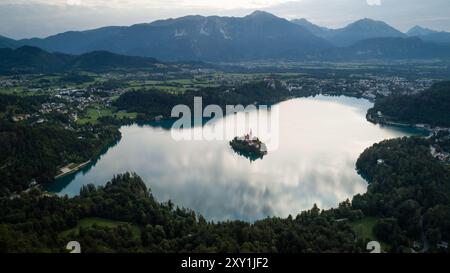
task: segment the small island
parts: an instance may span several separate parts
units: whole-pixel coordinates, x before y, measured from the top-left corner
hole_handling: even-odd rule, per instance
[[[235,137],[231,142],[230,140],[230,145],[235,152],[250,159],[252,161],[258,159],[262,159],[267,153],[267,149],[266,145],[257,138],[252,136],[252,132],[241,137]]]

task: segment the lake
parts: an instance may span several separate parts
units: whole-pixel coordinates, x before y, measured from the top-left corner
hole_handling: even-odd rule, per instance
[[[160,127],[149,125],[133,125],[121,127],[122,139],[115,145],[111,147],[92,164],[79,172],[60,179],[48,186],[47,190],[63,195],[75,196],[82,186],[88,184],[103,185],[116,174],[131,171],[140,175],[159,201],[171,200],[178,206],[192,209],[200,213],[210,220],[238,219],[252,221],[269,216],[285,217],[310,208],[315,204],[324,209],[335,207],[341,202],[359,193],[365,193],[368,183],[356,173],[355,166],[358,157],[366,148],[385,139],[407,136],[420,133],[413,129],[375,125],[366,121],[365,114],[372,105],[368,100],[348,97],[338,97],[316,96],[316,97],[293,99],[278,104],[278,118],[276,124],[271,124],[278,129],[278,142],[270,147],[269,152],[264,158],[253,161],[234,152],[227,142],[231,139],[217,140],[175,140],[171,131]],[[203,129],[208,130],[215,126],[234,123],[234,116],[227,116],[211,124],[206,124]],[[252,111],[249,115],[267,116],[271,110]],[[248,130],[242,123],[237,125],[240,134]],[[258,135],[264,143],[264,135]]]

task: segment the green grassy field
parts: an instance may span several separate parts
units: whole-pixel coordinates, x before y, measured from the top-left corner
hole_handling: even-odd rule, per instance
[[[1,88],[0,89],[0,94],[8,95],[17,94],[19,90],[17,89],[19,88],[9,88],[3,87]]]
[[[134,112],[130,113],[129,113],[125,111],[120,111],[113,113],[113,117],[114,116],[119,119],[129,118],[131,119],[135,119],[137,117],[137,113]]]
[[[78,119],[77,122],[78,123],[83,125],[84,124],[90,123],[93,124],[97,123],[98,118],[105,116],[112,116],[112,110],[108,109],[102,109],[92,108],[88,108],[86,112],[86,117]]]
[[[127,89],[130,90],[141,89],[150,90],[152,89],[161,90],[172,93],[182,93],[188,90],[197,90],[206,87],[217,87],[221,85],[216,82],[217,81],[204,78],[196,78],[188,79],[184,78],[176,79],[171,79],[163,81],[155,80],[135,81],[137,80],[127,81]]]
[[[94,107],[90,108],[88,108],[86,112],[86,117],[81,118],[77,120],[77,124],[83,125],[88,123],[95,124],[97,123],[99,118],[108,116],[117,118],[118,119],[123,119],[125,118],[134,119],[137,117],[137,113],[130,113],[123,111],[121,111],[115,112],[114,109],[98,109]]]
[[[93,218],[86,218],[82,219],[78,222],[76,227],[73,228],[60,233],[60,236],[64,237],[72,233],[78,234],[80,228],[86,228],[91,227],[95,225],[102,227],[112,228],[116,228],[120,226],[121,225],[127,225],[127,224],[131,225],[132,232],[133,236],[136,240],[140,238],[140,229],[137,225],[126,222],[116,221],[107,219],[99,218],[91,217]]]
[[[376,240],[376,239],[373,233],[373,228],[376,223],[377,219],[378,218],[370,217],[364,217],[363,219],[350,223],[353,229],[361,238],[371,240]]]
[[[358,235],[360,237],[365,240],[370,241],[378,241],[380,242],[382,252],[389,252],[392,246],[388,243],[380,241],[376,238],[373,232],[373,229],[378,219],[379,218],[371,217],[365,217],[360,220],[353,222],[350,223],[350,225],[353,229]]]
[[[9,95],[15,95],[22,96],[29,95],[32,93],[30,92],[25,92],[23,88],[21,87],[0,87],[0,94]]]

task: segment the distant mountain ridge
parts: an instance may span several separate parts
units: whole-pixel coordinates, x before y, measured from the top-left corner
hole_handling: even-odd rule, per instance
[[[380,21],[376,21],[371,19],[366,18],[355,22],[341,29],[338,29],[333,37],[331,37],[331,41],[335,44],[339,46],[350,46],[360,41],[368,39],[379,38],[404,38],[407,36],[405,34],[394,28],[384,22]]]
[[[36,38],[19,40],[19,45],[26,45],[38,47],[48,51],[55,52],[60,52],[70,54],[80,54],[85,53],[96,50],[103,50],[99,48],[88,50],[91,44],[110,36],[119,33],[119,31],[125,29],[125,27],[116,27],[105,27],[97,29],[84,31],[70,31],[50,36],[44,39]]]
[[[26,39],[17,41],[0,36],[0,47],[16,48],[23,45],[38,47],[50,52],[59,52],[67,54],[83,54],[95,51],[106,51],[121,55],[151,57],[166,61],[190,61],[233,62],[259,60],[355,60],[376,59],[391,60],[412,58],[423,59],[447,59],[450,51],[450,32],[439,32],[417,26],[411,29],[408,33],[404,33],[383,22],[365,18],[338,29],[330,29],[313,24],[305,19],[287,20],[263,11],[256,11],[244,17],[227,17],[194,15],[133,25],[128,27],[120,26],[105,27],[86,31],[71,31],[55,35],[42,39]]]
[[[20,41],[21,43],[42,48],[49,51],[76,54],[80,54],[96,50],[105,50],[120,54],[153,57],[164,60],[193,60],[226,61],[279,58],[303,58],[311,53],[331,46],[324,40],[315,36],[305,29],[286,20],[265,12],[257,11],[245,17],[189,16],[174,19],[162,20],[147,24],[139,24],[128,27],[111,27],[87,31],[63,33],[43,39],[30,39]]]
[[[429,42],[440,44],[450,45],[450,34],[449,32],[441,31],[437,31],[426,28],[421,27],[419,26],[415,26],[407,32],[407,35],[411,37],[418,37],[423,40]]]
[[[363,40],[375,38],[389,38],[398,37],[405,38],[407,35],[385,23],[385,22],[365,18],[350,24],[343,28],[337,29],[332,29],[321,27],[310,22],[305,19],[292,20],[292,22],[306,28],[308,30],[312,33],[327,40],[336,46],[343,47],[352,45]]]
[[[311,32],[313,34],[319,37],[326,39],[330,38],[333,34],[335,30],[324,27],[322,27],[312,23],[309,21],[303,18],[299,19],[297,19],[291,20],[291,22],[298,25],[303,27],[307,30]]]
[[[343,48],[337,48],[324,52],[320,57],[324,60],[338,61],[381,60],[387,61],[394,60],[424,60],[441,59],[450,60],[450,47],[448,46],[426,42],[417,37],[401,38],[391,37],[393,38],[376,38],[363,40],[351,46]]]
[[[159,63],[156,59],[152,58],[125,56],[103,51],[97,51],[80,55],[73,55],[58,53],[50,53],[39,48],[28,46],[24,46],[16,49],[0,48],[0,74],[5,73],[40,73],[59,72],[69,70],[90,70],[94,71],[110,69],[125,69],[133,68],[148,69],[152,68]]]
[[[0,48],[13,48],[17,47],[19,43],[18,42],[14,40],[0,35]]]
[[[418,36],[422,36],[434,33],[436,33],[436,31],[416,25],[417,26],[415,26],[409,30],[406,34],[411,37]]]

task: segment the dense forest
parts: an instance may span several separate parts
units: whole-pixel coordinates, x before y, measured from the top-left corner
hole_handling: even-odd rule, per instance
[[[97,155],[103,147],[120,137],[119,132],[113,128],[94,127],[94,131],[82,131],[80,138],[78,133],[60,127],[56,125],[36,125],[32,127],[1,121],[0,122],[0,194],[2,195],[16,191],[21,191],[27,188],[33,179],[38,183],[44,183],[52,180],[57,173],[57,168],[72,163],[78,163],[86,161]]]
[[[357,163],[358,171],[368,180],[369,186],[366,194],[354,196],[352,204],[354,209],[361,209],[365,215],[374,216],[381,219],[375,227],[375,234],[381,240],[388,242],[396,248],[406,244],[408,240],[420,241],[423,232],[430,244],[434,246],[442,241],[448,242],[450,238],[450,167],[436,159],[430,154],[430,139],[411,137],[384,141],[371,147],[362,153]]]
[[[410,96],[391,96],[377,99],[373,108],[369,110],[368,114],[379,121],[391,121],[412,124],[428,124],[432,126],[450,127],[450,82],[442,82],[434,84],[430,89],[418,94]],[[382,117],[378,117],[377,112],[382,112]]]
[[[253,104],[258,105],[270,105],[291,97],[300,95],[290,92],[277,81],[269,82],[262,81],[242,85],[234,88],[224,87],[214,87],[206,88],[196,91],[190,91],[179,94],[168,93],[163,91],[153,90],[144,90],[128,92],[122,95],[115,103],[118,108],[131,112],[136,112],[144,114],[143,118],[151,119],[156,116],[162,115],[169,118],[173,107],[180,104],[186,105],[192,108],[194,101],[194,97],[202,97],[203,105],[215,104],[220,106],[224,109],[226,105],[236,105],[240,104],[245,106]]]
[[[96,188],[90,184],[82,188],[78,197],[71,198],[43,195],[38,189],[22,194],[20,198],[11,199],[7,198],[0,199],[0,252],[63,252],[68,241],[75,240],[80,242],[83,252],[265,252],[297,253],[302,252],[363,252],[365,246],[363,241],[358,239],[348,223],[335,220],[343,217],[355,219],[361,217],[361,211],[351,210],[349,202],[344,202],[336,210],[322,211],[315,207],[296,216],[284,219],[278,218],[269,218],[252,224],[239,221],[231,221],[215,223],[206,221],[202,216],[196,215],[193,211],[176,207],[170,202],[160,204],[156,201],[141,179],[136,175],[127,173],[115,177],[103,187]],[[78,221],[87,217],[99,217],[116,221],[123,224],[112,227],[96,225],[69,230],[75,227]]]

